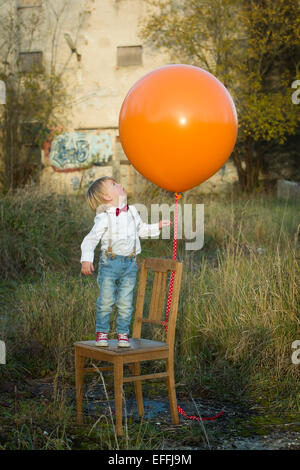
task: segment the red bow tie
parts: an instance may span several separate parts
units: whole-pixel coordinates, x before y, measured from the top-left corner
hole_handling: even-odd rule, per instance
[[[123,212],[127,212],[129,207],[128,204],[127,205],[120,209],[121,208],[116,208],[116,216],[118,216],[120,212],[125,211]]]

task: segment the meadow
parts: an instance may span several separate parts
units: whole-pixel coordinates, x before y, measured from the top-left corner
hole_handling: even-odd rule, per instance
[[[292,362],[292,342],[300,339],[299,289],[299,206],[297,202],[277,199],[271,192],[245,195],[200,196],[190,191],[180,203],[204,204],[204,247],[197,251],[185,251],[185,240],[178,240],[177,258],[184,263],[176,333],[175,374],[179,399],[203,397],[238,403],[248,400],[265,410],[279,413],[283,411],[299,416],[300,408],[299,385],[300,365]],[[95,303],[98,292],[96,276],[86,277],[80,274],[80,243],[92,226],[94,215],[88,207],[84,195],[62,196],[35,186],[31,186],[3,196],[0,200],[0,252],[1,274],[0,301],[0,338],[7,343],[7,364],[0,366],[0,393],[2,387],[0,449],[71,449],[76,448],[119,449],[157,449],[167,440],[170,427],[158,427],[150,420],[127,419],[125,438],[116,438],[111,414],[88,417],[84,428],[74,425],[75,418],[73,345],[76,340],[94,339]],[[172,257],[172,240],[141,239],[142,253],[138,258],[138,266],[142,257]],[[174,203],[172,194],[149,186],[148,190],[128,202],[145,204],[150,209],[150,204]],[[145,385],[145,398],[167,394],[163,381],[155,385]],[[51,385],[51,391],[41,396],[21,387],[36,382]],[[109,409],[110,379],[101,377],[96,380],[104,389]],[[179,438],[196,432],[193,427],[187,425],[177,432]],[[200,427],[196,438],[207,442],[207,436]],[[162,338],[162,329],[155,332],[156,338]],[[128,391],[130,397],[132,390],[128,384]],[[96,379],[89,379],[92,386]]]

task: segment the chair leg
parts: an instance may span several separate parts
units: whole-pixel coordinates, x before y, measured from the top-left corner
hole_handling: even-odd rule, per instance
[[[178,424],[179,422],[179,418],[177,406],[176,392],[175,388],[174,367],[174,362],[170,358],[166,360],[166,369],[168,373],[167,380],[170,407],[172,419],[173,424]]]
[[[123,435],[122,422],[122,402],[123,380],[123,362],[119,361],[114,364],[114,385],[115,403],[116,425],[116,433],[119,437]]]
[[[84,374],[83,370],[84,364],[84,357],[79,355],[79,354],[76,350],[75,355],[75,370],[76,392],[76,396],[77,418],[77,423],[81,425],[83,421],[82,410],[83,388],[83,382]]]
[[[134,384],[137,406],[139,416],[142,417],[144,416],[144,409],[142,391],[142,381],[135,381]],[[132,369],[134,375],[140,375],[141,371],[140,363],[138,362],[139,363],[134,363]]]

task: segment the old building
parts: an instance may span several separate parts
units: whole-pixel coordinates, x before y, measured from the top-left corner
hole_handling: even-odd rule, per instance
[[[41,184],[54,187],[58,192],[71,192],[86,188],[94,180],[104,175],[112,175],[127,188],[129,195],[141,189],[145,183],[145,179],[137,173],[124,154],[118,137],[118,120],[120,108],[127,93],[137,80],[149,71],[169,63],[170,58],[156,49],[144,43],[139,35],[140,22],[147,14],[147,3],[143,0],[15,0],[15,14],[20,25],[31,24],[35,26],[30,34],[24,30],[17,48],[18,62],[23,71],[29,71],[32,65],[42,64],[50,71],[53,66],[57,73],[62,73],[70,97],[67,120],[56,136],[42,145],[42,156],[43,168],[40,179]],[[210,189],[228,177],[229,182],[236,180],[236,173],[231,164],[227,163],[220,172],[201,186]]]

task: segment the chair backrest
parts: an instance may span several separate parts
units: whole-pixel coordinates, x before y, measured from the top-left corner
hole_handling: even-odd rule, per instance
[[[144,258],[142,261],[137,295],[135,315],[133,329],[133,338],[141,338],[142,323],[147,323],[159,325],[164,328],[161,322],[165,320],[166,310],[164,307],[167,290],[168,272],[174,271],[174,281],[172,295],[172,300],[169,311],[167,329],[167,342],[170,346],[174,346],[174,340],[180,290],[182,271],[182,263],[171,259],[151,258]],[[154,274],[152,293],[148,316],[144,318],[144,312],[145,296],[148,271],[153,270]]]

